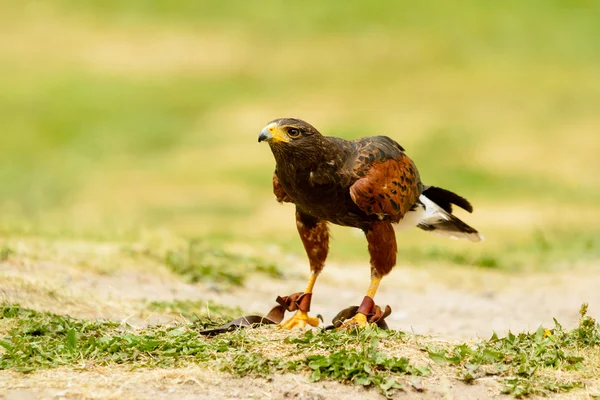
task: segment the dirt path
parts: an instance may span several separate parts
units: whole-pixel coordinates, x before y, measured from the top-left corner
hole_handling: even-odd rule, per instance
[[[389,304],[394,311],[388,319],[391,328],[436,336],[443,339],[458,339],[490,336],[494,330],[501,334],[507,331],[535,330],[541,324],[552,326],[552,318],[556,318],[567,327],[576,326],[580,304],[588,302],[592,316],[599,316],[600,309],[600,264],[588,266],[584,269],[559,273],[510,275],[486,270],[462,268],[419,268],[398,266],[383,282],[376,298],[378,304]],[[77,316],[109,318],[119,320],[130,318],[129,322],[141,324],[145,322],[135,320],[139,305],[137,301],[149,300],[202,299],[239,307],[250,312],[266,312],[273,306],[275,297],[304,289],[307,269],[303,263],[290,260],[286,280],[272,280],[259,275],[251,277],[244,288],[236,288],[226,291],[218,291],[211,285],[189,285],[162,268],[145,269],[133,266],[118,269],[109,274],[101,274],[49,262],[15,263],[6,262],[0,265],[4,283],[0,287],[2,296],[8,300],[35,307],[39,305],[35,293],[42,290],[54,293],[56,301],[44,303],[43,308],[58,312],[66,310]],[[321,313],[327,323],[340,310],[361,300],[368,283],[368,270],[365,266],[332,264],[327,266],[316,285],[312,305],[313,313]]]

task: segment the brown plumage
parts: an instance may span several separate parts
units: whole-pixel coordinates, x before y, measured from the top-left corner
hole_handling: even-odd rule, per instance
[[[329,241],[327,223],[359,228],[365,232],[371,257],[371,285],[358,315],[349,323],[364,326],[381,277],[389,273],[396,262],[396,240],[392,223],[407,224],[453,237],[463,237],[476,241],[482,239],[476,230],[470,227],[451,214],[452,203],[472,212],[472,208],[467,200],[447,190],[422,184],[417,168],[398,143],[385,136],[367,137],[350,141],[339,138],[324,136],[311,125],[299,119],[284,118],[272,121],[260,132],[259,141],[268,141],[276,162],[276,168],[273,177],[273,190],[278,201],[295,204],[298,230],[308,256],[312,274],[306,293],[311,293],[316,278],[323,268],[327,256]],[[281,325],[286,328],[316,323],[301,309],[292,319]]]

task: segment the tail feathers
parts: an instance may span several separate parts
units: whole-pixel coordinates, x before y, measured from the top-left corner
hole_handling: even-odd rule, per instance
[[[473,212],[473,208],[469,201],[462,197],[452,192],[438,187],[432,186],[427,186],[423,192],[425,196],[448,213],[452,214],[452,204],[453,204],[471,213]]]
[[[478,231],[465,223],[455,216],[451,214],[451,203],[459,206],[470,212],[472,207],[468,201],[461,197],[453,193],[443,189],[436,188],[433,192],[428,191],[435,187],[430,187],[418,198],[425,207],[425,215],[418,225],[419,228],[439,235],[456,239],[467,239],[477,243],[485,238]],[[442,204],[440,204],[429,196],[432,193],[436,193],[431,197],[437,197]]]

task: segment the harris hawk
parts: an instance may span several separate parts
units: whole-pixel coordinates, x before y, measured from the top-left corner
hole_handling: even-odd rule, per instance
[[[473,208],[466,199],[450,191],[422,183],[417,168],[398,143],[386,136],[366,137],[350,141],[335,137],[324,136],[314,127],[303,120],[292,118],[282,118],[271,121],[259,134],[258,142],[267,141],[277,163],[273,177],[273,188],[277,201],[295,203],[297,228],[308,257],[311,271],[308,285],[294,315],[279,326],[287,329],[318,325],[319,319],[308,315],[313,287],[325,264],[329,247],[328,223],[362,229],[366,236],[371,266],[371,281],[366,294],[354,317],[344,323],[343,327],[365,327],[376,306],[373,300],[382,278],[390,272],[396,263],[397,246],[393,223],[405,228],[414,227],[453,238],[463,238],[476,242],[483,239],[479,232],[452,215],[452,204],[471,212]]]

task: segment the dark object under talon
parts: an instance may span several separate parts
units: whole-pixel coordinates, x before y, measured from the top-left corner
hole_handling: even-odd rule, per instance
[[[331,325],[325,328],[327,330],[338,328],[344,323],[344,321],[352,319],[358,312],[365,314],[369,323],[375,324],[382,329],[388,330],[389,328],[385,320],[392,312],[390,305],[386,305],[384,310],[382,311],[380,307],[375,304],[372,298],[365,296],[360,306],[351,306],[339,312],[332,320],[333,325]]]
[[[310,311],[310,304],[312,293],[297,292],[287,296],[278,296],[276,301],[279,305],[272,308],[266,316],[252,315],[243,316],[216,328],[198,331],[201,335],[211,336],[241,328],[249,327],[254,328],[265,325],[279,324],[283,319],[286,311],[296,311],[298,310],[306,312]],[[323,322],[322,315],[316,316]]]

